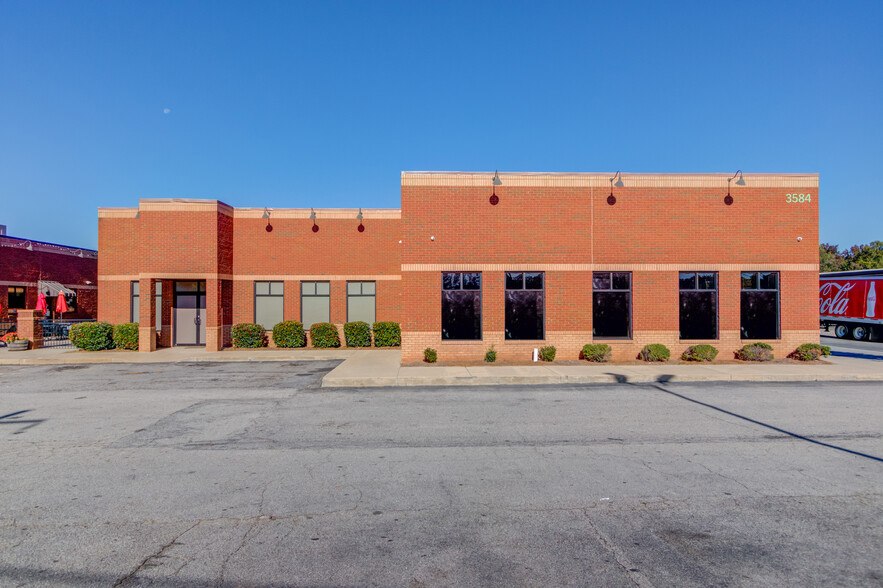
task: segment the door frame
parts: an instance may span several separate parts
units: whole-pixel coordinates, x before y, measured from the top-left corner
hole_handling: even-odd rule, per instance
[[[173,285],[172,315],[175,317],[173,329],[173,333],[172,346],[184,346],[197,347],[206,345],[205,341],[200,341],[200,325],[205,319],[205,308],[200,306],[200,299],[206,300],[206,280],[174,280]],[[200,323],[196,325],[196,343],[190,343],[178,344],[177,337],[178,324],[176,312],[178,305],[178,295],[183,296],[194,296],[197,298],[196,305],[196,316],[200,319]],[[197,282],[197,291],[186,291],[178,292],[178,282]]]

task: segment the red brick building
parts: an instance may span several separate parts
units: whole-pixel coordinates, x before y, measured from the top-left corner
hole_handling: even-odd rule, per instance
[[[478,173],[402,173],[402,210],[360,210],[234,209],[217,201],[141,200],[139,208],[99,210],[99,318],[113,323],[130,321],[134,310],[146,335],[159,328],[159,345],[198,343],[215,350],[227,343],[230,324],[238,322],[270,322],[280,317],[313,321],[324,316],[338,326],[375,303],[375,319],[402,322],[404,363],[421,360],[425,347],[437,348],[440,360],[480,361],[492,344],[502,359],[529,359],[534,348],[555,345],[560,359],[576,359],[584,343],[608,342],[616,359],[632,359],[646,343],[664,343],[677,355],[691,344],[712,343],[725,358],[748,341],[768,341],[780,357],[803,342],[819,340],[816,295],[818,275],[818,174],[621,174],[504,174]],[[159,285],[162,295],[144,297]]]
[[[76,301],[74,309],[64,314],[64,318],[97,318],[97,252],[89,249],[73,247],[4,235],[0,236],[0,319],[12,320],[19,309],[35,309],[39,291],[47,295],[47,304],[51,311],[55,309],[60,286],[68,293],[73,293]]]

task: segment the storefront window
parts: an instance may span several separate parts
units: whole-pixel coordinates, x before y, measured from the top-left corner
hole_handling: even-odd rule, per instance
[[[741,339],[776,339],[780,338],[779,327],[779,272],[742,272],[741,277]]]
[[[442,340],[478,340],[482,339],[481,314],[481,273],[453,272],[442,273]]]
[[[255,291],[254,302],[254,322],[263,326],[264,330],[272,330],[275,325],[284,320],[284,293],[283,282],[279,281],[256,281],[254,284]]]
[[[7,309],[26,309],[26,287],[21,287],[12,286],[8,288]]]
[[[544,274],[540,272],[506,272],[505,277],[505,338],[509,340],[540,340],[544,338]]]
[[[376,319],[376,286],[375,282],[347,282],[347,322],[362,321],[372,325]]]
[[[680,272],[679,276],[680,292],[680,339],[718,339],[717,302],[718,298],[717,283],[717,274],[713,272]]]
[[[631,334],[631,272],[593,272],[593,336],[600,338],[629,338]]]

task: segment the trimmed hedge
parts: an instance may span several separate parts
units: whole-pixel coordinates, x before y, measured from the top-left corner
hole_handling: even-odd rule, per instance
[[[595,362],[608,362],[612,353],[611,347],[606,344],[587,344],[583,346],[580,357],[588,361]]]
[[[800,346],[787,357],[802,361],[810,361],[818,359],[821,357],[830,355],[831,351],[831,347],[813,343],[805,343]]]
[[[682,354],[681,359],[687,361],[708,362],[713,361],[719,352],[716,348],[711,345],[705,344],[700,344],[698,345],[692,345]]]
[[[139,346],[139,323],[124,323],[122,324],[114,325],[112,334],[113,342],[116,348],[132,350],[138,350]]]
[[[428,363],[435,363],[437,360],[437,350],[430,348],[426,348],[424,351],[424,361]]]
[[[745,361],[769,361],[773,359],[772,346],[766,343],[760,342],[755,342],[757,343],[748,344],[742,347],[737,353],[738,359]]]
[[[638,359],[649,362],[664,362],[669,360],[670,356],[670,351],[665,345],[659,344],[647,344],[641,351],[638,356]]]
[[[371,329],[367,322],[355,321],[344,324],[344,335],[347,347],[371,347]]]
[[[297,348],[306,346],[306,336],[301,322],[294,320],[279,322],[273,327],[272,334],[273,341],[276,346],[280,348]]]
[[[265,331],[262,325],[251,323],[239,323],[232,326],[232,339],[233,345],[237,348],[258,348],[267,346],[267,340]]]
[[[544,346],[539,349],[539,360],[546,362],[553,362],[555,358],[556,354],[556,348],[553,346]]]
[[[89,351],[96,351],[114,348],[113,335],[113,326],[105,322],[84,322],[71,325],[69,332],[70,341],[77,348]]]
[[[485,362],[492,363],[496,361],[497,355],[496,351],[492,345],[487,351],[485,355]]]
[[[401,328],[399,323],[388,321],[383,322],[377,322],[373,323],[374,343],[374,347],[396,347],[401,345]]]
[[[310,340],[314,348],[336,348],[341,346],[339,335],[337,328],[334,324],[328,323],[314,323],[310,330]]]

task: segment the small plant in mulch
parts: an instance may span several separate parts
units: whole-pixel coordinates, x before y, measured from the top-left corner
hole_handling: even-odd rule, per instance
[[[117,349],[138,350],[139,346],[139,323],[124,323],[122,324],[114,325],[112,333],[113,341]]]
[[[426,348],[424,351],[424,361],[428,363],[435,363],[437,360],[437,350],[430,348]]]
[[[497,357],[497,353],[492,344],[485,354],[484,360],[488,363],[492,363],[496,361]]]
[[[830,355],[831,351],[830,347],[814,343],[806,343],[801,345],[794,351],[788,355],[789,358],[801,361],[811,361],[816,360],[824,356]]]
[[[544,346],[539,349],[539,360],[546,362],[552,362],[555,360],[556,352],[556,346]]]
[[[340,347],[340,340],[337,328],[333,323],[314,323],[310,330],[310,340],[314,348],[336,348]]]
[[[610,346],[606,344],[587,344],[583,346],[580,356],[580,358],[591,362],[606,362],[610,359],[612,351]]]
[[[669,360],[670,356],[670,351],[665,345],[659,344],[648,344],[639,352],[638,359],[649,362],[664,362]]]
[[[715,359],[719,352],[716,348],[711,345],[705,344],[701,344],[697,345],[692,345],[682,354],[681,359],[685,361],[704,362],[709,362]]]
[[[231,333],[234,347],[239,348],[259,348],[267,346],[267,340],[265,331],[262,325],[252,323],[239,323],[233,325]]]
[[[372,327],[374,335],[374,347],[396,347],[401,345],[401,328],[399,323],[387,321],[374,322]]]
[[[289,320],[278,323],[273,327],[272,336],[275,345],[280,348],[297,348],[306,346],[306,336],[301,322],[294,320]]]
[[[744,345],[736,354],[737,358],[744,361],[755,361],[760,362],[773,360],[774,358],[771,345],[763,342],[757,342]]]
[[[371,329],[367,322],[360,321],[349,322],[344,325],[344,336],[347,347],[371,347]]]

